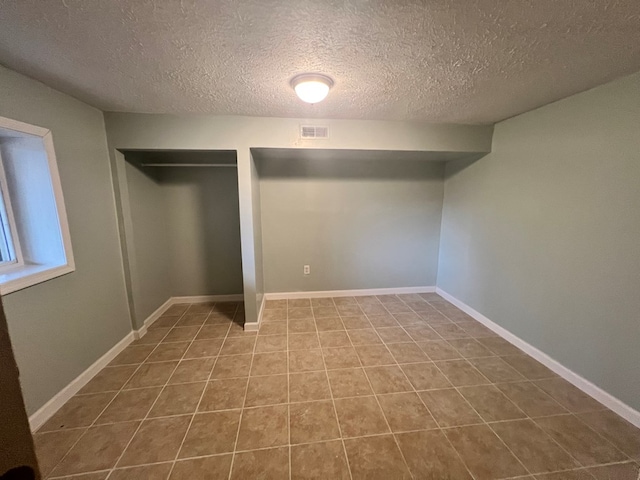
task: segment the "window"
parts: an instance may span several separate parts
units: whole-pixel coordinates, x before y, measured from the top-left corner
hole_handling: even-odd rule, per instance
[[[47,129],[0,117],[0,293],[4,295],[71,272],[75,269],[66,215],[51,132]]]

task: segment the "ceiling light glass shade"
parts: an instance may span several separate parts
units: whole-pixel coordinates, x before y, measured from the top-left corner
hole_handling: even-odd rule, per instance
[[[312,104],[317,103],[325,99],[328,94],[330,89],[333,85],[333,81],[329,77],[318,74],[306,74],[297,76],[292,79],[291,84],[299,98],[304,102]]]

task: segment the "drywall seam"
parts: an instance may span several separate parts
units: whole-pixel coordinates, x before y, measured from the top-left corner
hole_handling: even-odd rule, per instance
[[[492,321],[471,307],[439,288],[436,288],[436,292],[448,301],[490,329],[504,339],[520,349],[590,396],[610,409],[640,429],[640,413],[620,400],[571,370],[540,350],[526,342],[496,323]]]
[[[431,293],[436,292],[436,286],[422,286],[420,287],[379,288],[373,289],[335,290],[325,291],[282,292],[272,293],[265,293],[264,297],[268,300],[295,299],[300,298],[344,297],[351,296],[376,295],[389,295],[400,294],[423,293]]]
[[[79,391],[98,373],[106,366],[134,340],[134,331],[128,333],[125,337],[59,392],[45,404],[29,417],[30,429],[34,432],[39,428],[50,418],[72,397]]]

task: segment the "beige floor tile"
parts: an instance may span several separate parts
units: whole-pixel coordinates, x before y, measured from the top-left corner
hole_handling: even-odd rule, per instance
[[[221,338],[214,339],[196,340],[191,343],[184,356],[185,359],[199,358],[204,357],[214,357],[219,354],[224,340]]]
[[[400,367],[416,390],[426,390],[451,387],[451,383],[447,379],[443,373],[439,370],[433,362],[428,362],[424,363],[404,364]]]
[[[126,449],[118,463],[119,467],[140,465],[167,461],[175,459],[192,417],[184,414],[183,416],[153,419],[144,421]]]
[[[353,315],[345,316],[341,316],[342,322],[346,330],[361,329],[368,328],[372,328],[373,326],[367,317],[361,312]],[[396,326],[395,324],[391,326]]]
[[[110,391],[119,391],[134,373],[138,367],[135,365],[125,365],[127,366],[110,367],[106,367],[95,375],[78,393],[80,394],[99,393]]]
[[[289,373],[323,370],[325,369],[322,352],[320,349],[310,350],[289,351]]]
[[[176,315],[181,316],[186,312],[189,307],[189,304],[186,304],[183,303],[179,304],[175,304],[171,306],[164,312],[163,316],[166,315]]]
[[[417,342],[418,345],[432,361],[450,360],[462,358],[462,355],[447,342],[443,340],[436,340],[438,341]]]
[[[471,338],[465,338],[463,339],[455,339],[449,340],[449,344],[453,346],[464,358],[474,358],[495,356],[495,354],[475,339]]]
[[[233,455],[229,454],[187,460],[177,461],[170,476],[170,480],[228,480]]]
[[[157,345],[166,335],[170,330],[170,328],[149,328],[146,333],[140,338],[131,343],[132,346],[143,345]]]
[[[303,402],[327,399],[331,398],[331,392],[325,371],[317,371],[319,372],[296,373],[289,374],[289,402]]]
[[[195,339],[200,340],[222,338],[226,337],[229,330],[229,325],[204,325],[201,329]]]
[[[590,466],[607,463],[620,462],[628,459],[628,457],[573,415],[561,415],[552,417],[538,418],[534,420],[539,426],[584,466]]]
[[[344,331],[345,329],[344,325],[339,317],[319,317],[315,319],[316,327],[318,332],[340,331]]]
[[[524,412],[531,417],[545,416],[568,413],[566,409],[531,382],[526,381],[524,382],[497,384],[496,386],[513,402]]]
[[[409,326],[423,324],[425,323],[423,319],[417,314],[411,311],[408,307],[400,304],[398,308],[391,307],[394,311],[391,312],[400,325],[405,326]],[[390,311],[392,310],[389,307],[386,308]]]
[[[340,433],[332,401],[328,400],[292,404],[289,406],[290,440],[291,444],[309,443],[314,442],[331,440],[340,438]]]
[[[432,325],[433,329],[438,335],[446,340],[449,340],[465,338],[469,338],[469,333],[463,329],[452,323],[447,324]]]
[[[481,416],[487,422],[509,420],[525,418],[525,414],[498,389],[492,385],[483,385],[485,386],[462,387],[458,388],[459,393],[464,397]]]
[[[259,335],[256,342],[255,349],[255,353],[262,353],[282,351],[287,351],[288,347],[287,342],[287,335],[285,334],[283,335]]]
[[[373,328],[367,329],[359,329],[349,330],[348,333],[351,343],[355,346],[361,345],[365,345],[382,344],[383,343]]]
[[[198,408],[198,412],[223,410],[243,407],[248,381],[248,377],[224,379],[210,381],[207,385]]]
[[[204,313],[187,312],[186,314],[182,316],[178,322],[177,321],[176,327],[181,327],[181,326],[185,327],[189,326],[190,327],[201,327],[205,322],[208,316],[208,312]]]
[[[110,473],[110,470],[106,470],[99,472],[95,472],[84,474],[68,476],[60,477],[48,477],[52,480],[106,480]]]
[[[162,341],[162,343],[181,342],[192,341],[200,330],[200,326],[177,326],[172,328]],[[187,316],[183,317],[187,319]]]
[[[263,312],[262,321],[265,322],[278,321],[287,320],[287,309],[267,309]]]
[[[288,403],[288,377],[285,373],[284,375],[272,375],[266,376],[250,377],[244,407],[252,407],[279,404]]]
[[[360,307],[361,309],[367,316],[384,315],[389,313],[382,304],[361,304]]]
[[[287,307],[287,300],[285,299],[281,299],[277,300],[266,300],[265,305],[265,311],[267,310],[280,309],[286,309]]]
[[[299,350],[307,350],[320,348],[318,335],[315,331],[310,333],[290,334],[288,336],[288,343],[290,351]]]
[[[559,472],[547,474],[541,474],[535,476],[535,480],[594,480],[594,477],[585,469],[578,469],[580,470],[575,470]]]
[[[272,480],[289,478],[289,447],[276,448],[246,452],[236,453],[234,460],[232,473],[230,479],[235,480],[260,479]]]
[[[401,325],[397,321],[391,314],[387,313],[382,315],[368,315],[367,318],[370,323],[374,328],[398,327]]]
[[[412,342],[413,340],[402,327],[376,327],[377,333],[384,343],[393,343]]]
[[[447,361],[443,361],[435,362],[436,365],[453,385],[457,387],[466,386],[470,386],[486,384],[490,383],[481,373],[466,360],[451,360]]]
[[[413,389],[400,367],[395,365],[389,366],[366,367],[365,372],[371,384],[372,388],[376,394],[394,393],[412,391]]]
[[[217,360],[211,375],[211,379],[217,379],[249,376],[253,355],[239,355],[220,357]]]
[[[527,355],[510,355],[502,357],[502,358],[526,378],[530,380],[537,380],[557,377],[556,374],[543,365]]]
[[[169,384],[188,383],[203,381],[207,381],[209,378],[215,362],[215,358],[210,358],[183,359],[178,365],[168,382]]]
[[[358,304],[354,296],[346,296],[342,297],[332,297],[333,302],[336,306],[343,305],[356,305]]]
[[[231,355],[250,354],[254,352],[254,348],[256,341],[256,337],[227,337],[225,340],[221,350],[220,351],[220,355]]]
[[[288,409],[287,405],[272,406],[252,408],[243,410],[236,448],[238,450],[250,450],[284,445],[288,444],[289,439],[288,430]]]
[[[363,366],[393,365],[397,363],[385,345],[364,345],[362,346],[356,346],[355,349],[360,361]]]
[[[327,369],[334,369],[358,367],[361,365],[356,350],[352,347],[342,347],[338,348],[326,348],[322,350],[325,363]]]
[[[413,342],[409,343],[398,343],[388,344],[387,347],[395,359],[400,364],[426,362],[430,360],[421,348],[416,343]]]
[[[47,476],[81,436],[85,433],[86,429],[80,428],[78,429],[66,430],[43,433],[37,433],[33,435],[33,438],[41,474],[45,477]]]
[[[640,475],[640,467],[638,464],[628,463],[623,464],[590,468],[587,471],[594,476],[596,480],[637,480]]]
[[[187,414],[195,412],[207,382],[198,382],[196,383],[169,385],[165,386],[149,413],[149,417],[159,417],[175,415]]]
[[[113,467],[138,427],[139,422],[130,422],[90,427],[53,471],[52,476],[62,476],[109,469]]]
[[[288,320],[306,320],[313,319],[313,313],[311,307],[304,307],[302,308],[289,308],[287,313],[288,317]],[[289,322],[292,323],[299,323],[297,322]]]
[[[418,325],[408,326],[404,327],[405,330],[413,340],[417,342],[432,341],[436,341],[441,339],[438,333],[435,332],[430,326],[425,324],[426,325]]]
[[[466,400],[454,389],[444,389],[440,390],[435,390],[419,392],[421,398],[429,410],[440,427],[451,427],[482,423],[482,419],[480,417]]]
[[[162,390],[162,387],[153,387],[138,389],[121,391],[117,395],[96,421],[96,424],[100,424],[140,420],[144,419]]]
[[[403,432],[417,430],[437,428],[437,424],[416,393],[411,392],[382,395],[378,395],[378,400],[388,422],[393,432]]]
[[[139,345],[135,346],[129,346],[122,351],[108,366],[113,366],[137,364],[143,363],[154,350],[157,347],[154,345]]]
[[[288,359],[287,352],[274,352],[272,353],[263,353],[254,355],[253,363],[251,369],[251,376],[265,375],[286,374],[288,371]]]
[[[208,301],[210,302],[198,303],[194,303],[190,304],[186,312],[187,315],[200,314],[204,314],[208,315],[213,309],[215,302]]]
[[[526,470],[488,426],[484,425],[460,427],[445,430],[445,434],[460,455],[463,461],[477,480],[489,480],[527,475]]]
[[[320,342],[321,348],[340,347],[351,347],[352,344],[346,331],[320,331],[318,334]]]
[[[115,469],[108,478],[111,480],[166,480],[172,467],[172,463],[170,462],[151,465],[136,467],[129,467],[121,469]]]
[[[326,479],[337,480],[350,480],[350,475],[344,451],[343,445],[341,441],[331,441],[302,445],[295,445],[291,447],[291,478],[298,480],[322,480]]]
[[[499,357],[495,356],[496,357],[474,358],[468,361],[477,369],[490,381],[494,383],[500,383],[526,380],[521,374],[511,367]]]
[[[104,393],[81,395],[77,395],[73,397],[65,404],[38,430],[42,432],[57,430],[90,426],[113,399],[116,395],[116,392],[106,392]]]
[[[176,343],[160,343],[155,349],[147,358],[144,362],[162,362],[174,360],[180,360],[183,356],[190,344],[190,342],[178,342]]]
[[[373,395],[369,381],[362,368],[347,369],[331,370],[327,371],[330,387],[334,398],[352,397],[359,396]]]
[[[524,353],[519,349],[507,341],[500,337],[494,336],[493,337],[479,338],[476,340],[481,344],[486,347],[497,355],[505,356],[508,355],[520,355]]]
[[[518,420],[490,424],[494,431],[531,473],[540,473],[579,468],[580,464],[576,461],[531,420]]]
[[[169,361],[171,362],[166,362],[143,364],[125,385],[124,389],[159,386],[163,386],[168,380],[179,363],[178,361]]]
[[[232,452],[234,449],[240,418],[241,410],[229,410],[227,411],[200,413],[195,415],[180,450],[178,457],[183,458],[195,457]]]
[[[640,429],[636,427],[611,411],[607,410],[604,411],[592,412],[579,415],[579,418],[597,432],[616,446],[625,453],[635,460],[640,460]]]
[[[379,436],[344,440],[353,480],[406,480],[411,479],[411,475],[405,463],[401,453],[392,435]]]
[[[397,434],[396,437],[401,451],[414,478],[424,480],[472,480],[471,476],[457,454],[441,431],[432,430]]]
[[[171,328],[175,326],[180,319],[180,315],[167,315],[165,314],[156,320],[149,328],[149,330],[160,328]]]
[[[335,307],[334,300],[330,297],[323,297],[319,298],[311,298],[310,300],[312,308],[323,307]]]
[[[357,437],[361,436],[388,433],[389,429],[384,416],[374,396],[364,397],[335,399],[335,403],[338,419],[343,437]]]
[[[339,315],[337,309],[333,306],[322,306],[320,307],[313,307],[313,314],[316,321],[320,319],[329,318],[337,318],[339,321]],[[341,322],[337,323],[341,325]]]
[[[313,333],[317,332],[315,321],[311,318],[306,318],[302,319],[293,319],[288,321],[288,334]]]
[[[338,314],[342,317],[353,317],[364,316],[364,313],[357,304],[351,304],[349,305],[337,305],[336,307]]]
[[[289,309],[300,308],[310,308],[311,306],[311,299],[307,298],[300,298],[298,299],[288,299],[288,307]]]
[[[605,407],[601,404],[565,380],[559,377],[550,379],[535,381],[534,383],[553,398],[565,408],[574,413],[579,413],[592,411],[603,410]]]
[[[272,321],[274,322],[269,322],[261,324],[259,329],[258,336],[267,335],[287,335],[287,321]]]

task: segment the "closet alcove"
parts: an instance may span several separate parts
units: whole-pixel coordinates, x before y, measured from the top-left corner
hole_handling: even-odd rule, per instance
[[[120,179],[122,205],[125,214],[126,260],[129,264],[130,299],[136,325],[139,329],[147,318],[170,298],[215,296],[232,300],[241,300],[243,292],[237,162],[236,151],[131,150],[123,151],[126,180]]]

